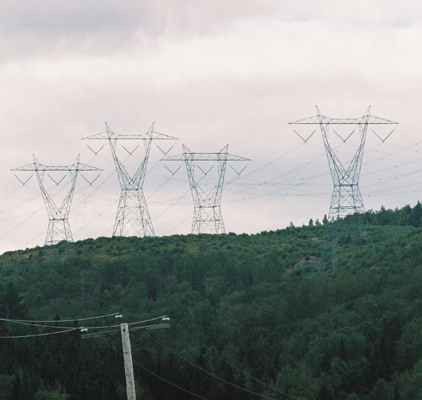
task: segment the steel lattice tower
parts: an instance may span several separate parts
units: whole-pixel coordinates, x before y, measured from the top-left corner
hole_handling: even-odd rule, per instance
[[[354,219],[354,224],[357,228],[359,232],[359,239],[362,236],[370,240],[365,227],[367,223],[364,216],[365,210],[359,186],[359,180],[361,171],[368,126],[375,125],[398,124],[389,120],[380,118],[370,115],[370,106],[366,114],[358,118],[330,118],[321,114],[317,106],[317,115],[315,116],[289,123],[292,125],[319,125],[322,136],[333,184],[333,191],[330,206],[328,219],[330,224],[329,228],[332,233],[333,249],[333,259],[334,271],[337,261],[337,245],[339,232],[340,228],[349,226],[348,216],[353,215]],[[329,133],[331,125],[348,125],[359,128],[360,142],[354,155],[347,167],[343,166],[329,142]],[[353,134],[354,130],[346,139],[342,139],[344,143]]]
[[[249,159],[234,155],[228,153],[228,144],[220,151],[216,153],[195,153],[189,150],[186,146],[183,145],[183,154],[166,158],[162,161],[184,161],[185,163],[189,180],[194,207],[194,212],[192,226],[192,234],[209,233],[225,233],[225,228],[221,208],[221,202],[227,161],[250,161]],[[195,168],[197,162],[212,162],[217,163],[218,169],[218,176],[217,181],[213,186],[210,191],[205,191],[200,185],[200,180],[195,178]]]
[[[154,131],[154,122],[147,133],[138,135],[115,134],[106,123],[106,132],[83,138],[83,140],[108,140],[113,158],[121,189],[121,193],[113,231],[113,236],[155,236],[154,230],[144,194],[143,188],[151,146],[153,140],[177,140],[177,138],[159,133]],[[143,140],[145,150],[143,159],[133,176],[130,175],[117,154],[117,144],[118,140]]]
[[[33,159],[33,163],[19,168],[12,169],[12,171],[34,171],[36,175],[46,208],[49,219],[45,245],[53,245],[62,241],[73,242],[73,239],[68,219],[77,179],[78,173],[84,171],[102,171],[101,169],[80,163],[80,156],[78,156],[73,164],[65,166],[47,166],[39,163],[34,154]],[[44,185],[45,172],[58,172],[68,172],[70,176],[70,188],[61,205],[58,207],[51,196],[47,191]]]

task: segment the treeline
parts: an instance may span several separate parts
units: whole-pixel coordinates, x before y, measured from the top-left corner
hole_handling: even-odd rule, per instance
[[[418,201],[416,205],[412,208],[409,204],[400,209],[390,210],[392,209],[386,209],[383,207],[377,212],[370,211],[366,212],[366,216],[370,224],[375,225],[392,225],[420,227],[422,224],[422,204]]]
[[[126,398],[123,363],[120,342],[109,336],[81,341],[79,329],[49,336],[34,336],[56,331],[65,327],[84,327],[117,325],[121,321],[109,316],[89,322],[83,318],[121,312],[127,322],[142,321],[164,315],[171,317],[172,329],[132,334],[131,338],[138,397],[147,400],[187,399],[234,400],[270,398],[278,399],[341,400],[414,400],[422,397],[422,228],[416,225],[419,203],[414,207],[366,213],[371,226],[372,243],[365,243],[359,248],[349,244],[341,252],[335,276],[329,258],[321,259],[327,228],[323,223],[256,234],[197,235],[145,238],[101,238],[54,246],[5,253],[0,258],[0,317],[12,320],[52,320],[48,328],[41,323],[25,325],[3,320],[0,324],[0,400],[89,400],[121,400]]]

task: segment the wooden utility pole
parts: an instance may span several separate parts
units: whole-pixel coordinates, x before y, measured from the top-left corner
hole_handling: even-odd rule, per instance
[[[121,331],[123,351],[126,381],[127,399],[130,400],[136,400],[135,382],[134,379],[133,366],[131,349],[131,345],[129,335],[129,329],[127,323],[120,324]]]
[[[124,364],[126,380],[127,400],[136,400],[135,383],[133,369],[133,365],[129,332],[135,332],[141,330],[170,329],[170,323],[159,324],[146,326],[141,326],[130,328],[127,323],[122,323],[120,326],[120,331],[118,330],[81,335],[81,339],[87,339],[105,336],[113,336],[121,334],[122,338],[123,353],[124,359]],[[86,332],[88,328],[82,328],[80,332]],[[168,321],[168,317],[162,319]]]

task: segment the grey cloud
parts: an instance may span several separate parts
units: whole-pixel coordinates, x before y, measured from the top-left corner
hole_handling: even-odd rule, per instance
[[[132,29],[142,21],[143,10],[142,6],[138,6],[134,11],[135,6],[126,7],[116,2],[109,2],[105,1],[97,2],[74,1],[70,2],[40,1],[38,2],[22,1],[18,1],[0,5],[0,13],[1,31],[9,33],[16,33],[22,31],[30,31],[36,34],[50,34],[61,35],[100,32],[105,30],[122,29]]]
[[[24,57],[70,51],[91,54],[115,53],[131,46],[141,46],[145,43],[162,37],[173,40],[182,39],[188,35],[204,35],[229,26],[233,21],[265,15],[274,15],[280,8],[280,3],[275,0],[229,1],[199,2],[191,0],[181,1],[168,1],[146,0],[142,1],[128,0],[89,1],[75,0],[71,2],[61,2],[50,0],[41,0],[36,2],[24,0],[0,2],[0,53],[3,58]]]
[[[70,2],[62,2],[51,0],[30,1],[26,0],[7,0],[0,3],[0,53],[4,59],[70,52],[77,52],[85,54],[109,54],[150,45],[155,45],[169,40],[176,41],[198,36],[221,34],[245,20],[264,20],[271,24],[277,21],[325,21],[331,23],[355,25],[381,23],[392,26],[407,26],[420,17],[421,7],[412,7],[412,12],[405,7],[397,8],[392,0],[387,0],[380,4],[378,0],[368,2],[363,6],[340,1],[334,4],[325,0],[316,0],[312,2],[300,0],[294,2],[275,0],[228,0],[204,1],[190,0],[176,1],[154,0],[114,0],[92,1],[74,0]]]
[[[177,35],[208,32],[220,29],[237,20],[265,17],[282,20],[297,20],[324,19],[341,22],[348,20],[353,23],[378,20],[389,22],[394,25],[405,25],[421,16],[421,10],[417,7],[397,7],[397,2],[390,0],[365,2],[365,4],[340,1],[335,3],[325,0],[316,0],[312,2],[301,0],[295,2],[275,0],[228,0],[204,1],[190,0],[176,1],[154,0],[114,0],[92,1],[74,0],[70,2],[61,2],[50,0],[29,1],[25,0],[5,0],[0,5],[0,30],[4,33],[17,33],[21,31],[28,31],[41,34],[63,36],[74,34],[88,35],[110,30],[115,31],[130,31],[138,29],[153,36],[158,36],[167,32]]]
[[[272,16],[290,9],[289,2],[282,2],[275,0],[220,0],[211,2],[191,0],[177,1],[143,0],[145,1],[127,0],[89,1],[75,0],[71,2],[60,2],[49,0],[42,0],[35,2],[25,0],[17,1],[6,0],[0,4],[0,28],[3,32],[12,33],[23,31],[31,31],[35,33],[40,33],[61,35],[76,34],[89,34],[106,30],[118,30],[127,31],[137,29],[153,35],[159,35],[168,30],[175,34],[180,33],[205,32],[225,25],[234,20],[264,16]]]

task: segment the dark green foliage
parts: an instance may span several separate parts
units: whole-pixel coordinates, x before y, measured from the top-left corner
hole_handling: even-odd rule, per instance
[[[259,234],[198,235],[146,238],[98,238],[75,243],[73,251],[63,252],[64,245],[5,253],[0,258],[0,317],[6,319],[52,320],[55,327],[118,324],[114,319],[103,319],[87,323],[76,318],[120,312],[131,322],[169,314],[173,322],[171,330],[132,334],[131,338],[138,396],[147,400],[194,399],[192,395],[159,379],[157,375],[185,389],[208,399],[258,399],[257,394],[277,399],[286,399],[280,391],[300,399],[388,400],[421,398],[422,389],[422,207],[420,203],[413,207],[367,213],[376,253],[366,244],[359,248],[350,241],[345,241],[334,277],[329,260],[320,265],[327,219],[299,227],[290,226],[284,230],[266,231]],[[82,341],[78,330],[64,334],[23,339],[0,339],[0,399],[122,400],[126,398],[121,343],[110,337]],[[51,332],[52,328],[14,324],[4,321],[0,323],[0,336],[14,336]],[[56,256],[46,259],[47,252]],[[75,321],[62,322],[65,317]]]
[[[332,400],[333,398],[330,393],[328,387],[324,384],[323,383],[316,399],[317,400]]]

